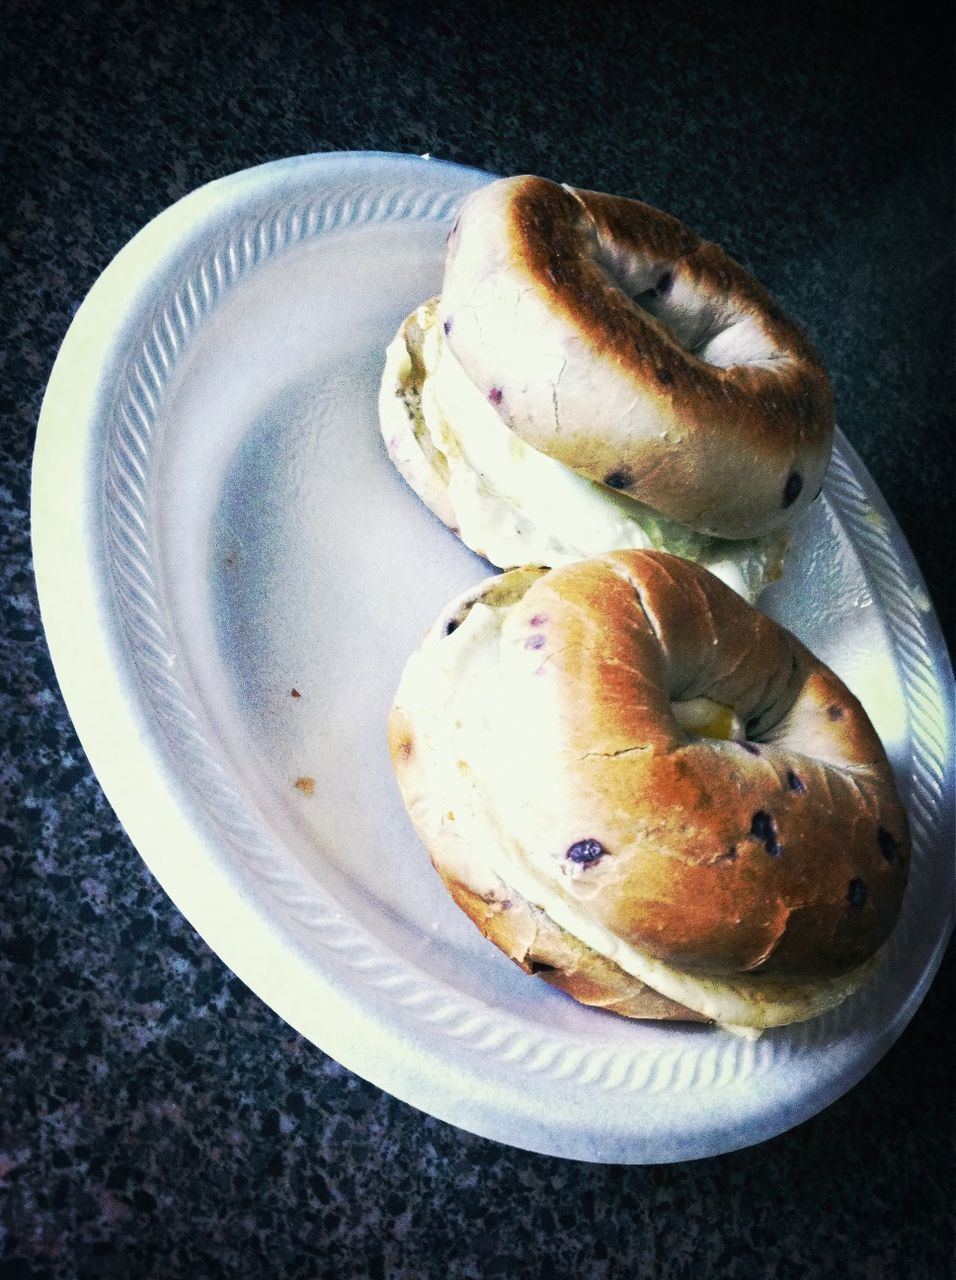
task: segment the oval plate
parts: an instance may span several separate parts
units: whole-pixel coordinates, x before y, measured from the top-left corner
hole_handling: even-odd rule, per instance
[[[840,436],[823,496],[799,528],[785,578],[763,604],[833,666],[865,704],[887,746],[913,819],[913,874],[901,921],[877,980],[831,1015],[749,1041],[712,1029],[632,1023],[579,1006],[520,973],[452,905],[413,835],[394,785],[385,742],[385,718],[404,662],[446,601],[490,571],[431,517],[389,464],[379,436],[375,401],[385,346],[407,311],[439,290],[444,241],[460,200],[491,175],[425,158],[345,153],[282,160],[210,184],[163,212],[121,251],[80,307],[57,359],[43,405],[34,465],[33,516],[35,565],[45,628],[62,691],[94,770],[131,839],[170,897],[224,962],[288,1023],[346,1066],[404,1101],[473,1132],[535,1151],[593,1161],[651,1163],[707,1156],[761,1141],[807,1118],[847,1090],[882,1056],[913,1014],[937,966],[951,928],[952,769],[951,671],[921,577],[890,513],[849,445]]]

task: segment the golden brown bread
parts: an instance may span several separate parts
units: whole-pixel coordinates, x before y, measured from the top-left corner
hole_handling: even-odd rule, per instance
[[[822,1007],[849,993],[894,928],[906,879],[909,831],[885,753],[859,701],[804,645],[695,564],[659,552],[617,552],[547,572],[526,569],[488,581],[442,616],[407,669],[390,719],[390,744],[399,784],[413,820],[449,890],[482,931],[526,969],[547,965],[544,977],[577,997],[636,1017],[712,1016],[727,992],[739,1000],[729,1021],[793,1020],[819,1010],[813,989],[828,993]],[[721,740],[683,729],[681,709],[702,698],[725,711],[734,736]],[[695,995],[700,981],[722,997],[717,1003]]]
[[[471,379],[509,428],[538,450],[700,532],[733,539],[754,537],[789,524],[813,500],[821,486],[832,444],[832,398],[827,374],[810,343],[747,270],[675,218],[640,202],[562,186],[539,177],[523,176],[493,182],[468,197],[449,240],[439,311],[448,345]]]

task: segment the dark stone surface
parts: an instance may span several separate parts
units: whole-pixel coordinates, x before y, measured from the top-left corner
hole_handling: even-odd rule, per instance
[[[747,263],[811,333],[833,375],[840,425],[863,456],[909,537],[948,635],[953,636],[953,173],[951,22],[931,27],[905,6],[891,16],[864,4],[806,4],[775,17],[771,6],[417,4],[8,3],[0,16],[3,166],[0,488],[4,533],[0,651],[0,1044],[0,1277],[552,1277],[948,1277],[953,1273],[953,949],[917,1017],[875,1071],[838,1103],[788,1135],[720,1159],[656,1168],[599,1167],[528,1154],[469,1135],[414,1111],[347,1072],[285,1027],[207,949],[147,873],[99,791],[62,705],[38,620],[28,541],[29,470],[40,398],[57,348],[83,295],[125,240],[174,199],[216,176],[284,155],[339,148],[424,152],[505,172],[528,171],[644,198],[679,215]]]

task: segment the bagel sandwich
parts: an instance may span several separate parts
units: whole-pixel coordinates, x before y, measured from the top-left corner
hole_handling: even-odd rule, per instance
[[[531,175],[494,181],[467,197],[448,239],[440,297],[425,300],[405,319],[387,350],[379,397],[380,426],[391,460],[428,507],[471,547],[501,569],[531,563],[552,566],[619,548],[662,548],[704,564],[749,600],[781,573],[790,529],[821,488],[832,446],[832,397],[826,371],[810,343],[745,269],[675,218],[638,201],[570,188]]]
[[[486,580],[447,607],[405,667],[389,719],[389,748],[407,812],[450,896],[488,938],[523,969],[581,1001],[630,1018],[713,1022],[748,1035],[815,1017],[843,1001],[870,978],[899,914],[909,862],[908,824],[882,744],[857,699],[801,642],[700,566],[666,552],[624,550],[553,568],[519,568]]]

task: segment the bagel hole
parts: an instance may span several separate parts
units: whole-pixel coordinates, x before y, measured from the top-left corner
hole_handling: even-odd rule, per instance
[[[665,271],[660,276],[655,284],[638,295],[635,300],[651,299],[664,297],[669,291],[673,283],[673,277],[671,271]]]
[[[684,351],[705,364],[722,368],[751,365],[768,366],[784,358],[770,340],[757,317],[746,314],[730,304],[718,302],[686,272],[680,273],[678,264],[656,263],[640,258],[599,234],[594,239],[593,259],[610,283],[628,298],[633,305],[657,322]],[[673,378],[666,370],[667,376],[659,379],[666,385]]]
[[[764,365],[781,359],[757,319],[711,299],[689,279],[674,275],[672,270],[643,262],[635,264],[623,252],[601,243],[596,260],[612,283],[638,308],[657,322],[685,352],[707,364],[724,368],[742,365]]]
[[[726,368],[737,366],[766,365],[778,360],[779,356],[754,318],[735,314],[724,318],[708,333],[701,336],[691,353],[712,366]]]
[[[742,725],[732,706],[702,696],[696,698],[671,701],[671,711],[680,729],[691,738],[741,742],[744,736]]]
[[[642,259],[636,260],[629,252],[609,241],[599,238],[595,241],[594,260],[610,283],[635,306],[658,322],[681,347],[692,354],[714,336],[719,320],[716,309],[704,303],[708,313],[701,315],[701,305],[692,287],[675,276],[671,266]]]
[[[673,341],[689,354],[710,364],[738,363],[736,360],[724,360],[717,340],[738,322],[738,316],[706,298],[688,281],[675,277],[671,271],[644,265],[635,270],[619,272],[615,264],[605,259],[602,263],[614,282],[635,306],[659,324]]]
[[[757,734],[759,725],[759,717],[754,717],[746,721],[745,728],[746,737],[751,740],[755,738]]]
[[[725,324],[724,314],[707,302],[698,311],[684,295],[684,290],[671,292],[680,296],[659,296],[655,293],[639,296],[633,300],[668,331],[669,335],[689,354],[706,363],[718,364],[722,361],[711,359],[709,354],[715,341],[724,330]]]

